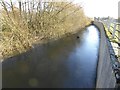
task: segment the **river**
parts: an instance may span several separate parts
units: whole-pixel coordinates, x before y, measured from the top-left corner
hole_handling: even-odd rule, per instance
[[[97,28],[92,25],[88,27],[83,31],[82,31],[76,35],[70,36],[72,37],[67,38],[47,44],[41,45],[36,46],[35,48],[25,53],[9,58],[6,60],[2,62],[2,84],[3,88],[13,87],[14,88],[93,88],[95,87],[96,79],[96,70],[98,58],[99,42],[99,32]]]

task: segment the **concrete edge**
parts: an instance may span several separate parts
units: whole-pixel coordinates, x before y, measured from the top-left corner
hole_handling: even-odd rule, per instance
[[[111,55],[111,50],[110,52],[111,48],[111,44],[107,37],[107,35],[105,31],[105,28],[101,22],[93,21],[92,24],[96,26],[100,32],[100,39],[99,52],[97,66],[97,70],[100,70],[102,70],[98,68],[100,67],[99,64],[101,61],[100,62],[101,55],[100,55],[102,51],[102,47],[104,42],[106,42],[107,46],[108,46],[107,49],[110,54],[110,61],[111,59],[110,63],[112,67],[111,67],[113,71],[111,72],[114,72],[114,70],[113,66],[117,66],[115,65],[113,65],[113,60],[116,61],[115,54],[114,56],[114,52],[112,49],[113,54],[112,52],[112,58]],[[98,71],[97,71],[96,83],[96,87],[98,87],[98,85],[97,84],[99,79],[98,78],[100,73],[102,73],[101,71],[100,72],[99,74]],[[105,88],[104,86],[103,88]],[[115,75],[114,76],[115,78]],[[117,81],[116,80],[116,82],[117,82]],[[116,86],[115,85],[115,87],[116,87]]]

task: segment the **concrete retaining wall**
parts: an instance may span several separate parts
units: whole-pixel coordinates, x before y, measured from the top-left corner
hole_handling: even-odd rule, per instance
[[[98,22],[93,22],[94,25],[97,26],[97,27],[100,31],[100,42],[99,53],[99,57],[97,71],[97,77],[96,84],[96,88],[115,88],[116,84],[116,80],[115,75],[112,68],[112,64],[110,55],[109,46],[108,48],[109,44],[108,46],[108,40],[107,40],[103,25],[102,23]]]

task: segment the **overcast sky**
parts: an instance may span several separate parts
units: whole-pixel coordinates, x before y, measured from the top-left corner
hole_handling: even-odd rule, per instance
[[[120,0],[70,0],[73,1],[76,3],[78,3],[82,4],[85,14],[90,17],[105,17],[110,16],[116,18],[118,18],[118,3]],[[15,1],[19,1],[17,0],[11,0],[15,2]],[[10,0],[6,0],[4,1],[8,1]],[[55,1],[59,1],[61,0],[57,0]],[[62,0],[64,1],[66,0]]]
[[[110,16],[116,18],[118,18],[118,3],[120,0],[74,0],[74,2],[78,3],[82,3],[82,5],[84,9],[85,14],[90,17],[95,17],[93,16],[99,17],[97,16],[101,17],[106,16]]]

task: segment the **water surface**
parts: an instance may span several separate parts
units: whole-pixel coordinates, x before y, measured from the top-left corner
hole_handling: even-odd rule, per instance
[[[96,71],[96,67],[98,58],[99,38],[99,33],[96,27],[91,25],[92,26],[87,27],[86,30],[82,31],[77,35],[81,38],[76,38],[77,36],[75,35],[68,38],[62,39],[51,43],[38,46],[31,50],[27,52],[17,56],[8,59],[3,62],[2,65],[3,72],[2,73],[2,81],[3,87],[18,87],[16,88],[22,87],[26,87],[33,88],[31,87],[44,88],[91,88],[95,87]]]

